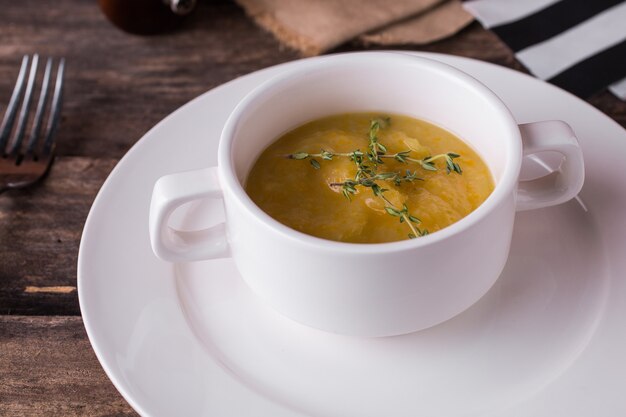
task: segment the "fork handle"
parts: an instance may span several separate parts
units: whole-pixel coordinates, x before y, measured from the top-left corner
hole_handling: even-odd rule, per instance
[[[175,229],[169,226],[169,220],[173,212],[182,205],[188,202],[204,198],[223,199],[223,194],[218,180],[217,167],[203,169],[173,174],[162,177],[155,184],[150,207],[149,226],[151,244],[154,252],[161,259],[172,262],[185,262],[197,260],[223,258],[229,256],[229,248],[226,236],[225,223],[207,229],[195,231],[183,231]]]

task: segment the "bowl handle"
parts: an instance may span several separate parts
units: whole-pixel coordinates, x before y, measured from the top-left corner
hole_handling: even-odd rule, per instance
[[[156,182],[153,191],[149,216],[149,229],[152,248],[155,254],[161,259],[172,262],[184,262],[229,257],[229,250],[224,223],[215,226],[207,229],[195,231],[183,231],[172,228],[168,224],[171,214],[179,207],[188,202],[204,198],[222,199],[223,195],[219,181],[216,167],[184,172],[163,176]]]
[[[560,204],[574,198],[581,190],[584,180],[584,165],[582,152],[575,134],[569,125],[563,121],[553,120],[523,124],[519,126],[522,137],[524,157],[542,152],[552,151],[562,154],[564,158],[558,170],[536,179],[520,181],[518,185],[517,196],[517,210],[519,211],[535,209]]]

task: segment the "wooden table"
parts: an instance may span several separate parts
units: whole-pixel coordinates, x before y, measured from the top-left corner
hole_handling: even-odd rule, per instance
[[[268,34],[256,27],[234,3],[224,0],[202,1],[180,31],[167,35],[140,37],[121,32],[106,21],[94,1],[60,0],[45,3],[37,0],[4,1],[0,18],[0,111],[8,101],[22,54],[66,56],[68,64],[65,107],[58,139],[58,157],[50,175],[44,183],[29,190],[0,194],[0,408],[0,415],[90,416],[135,415],[107,378],[93,353],[82,324],[76,290],[76,262],[82,228],[95,195],[114,165],[143,134],[165,116],[194,97],[229,80],[262,68],[298,58],[297,54],[283,48]],[[417,49],[471,57],[522,70],[508,49],[493,35],[474,23],[454,38]],[[589,101],[626,127],[626,104],[605,92],[592,97]],[[358,44],[348,44],[333,52],[364,49]]]

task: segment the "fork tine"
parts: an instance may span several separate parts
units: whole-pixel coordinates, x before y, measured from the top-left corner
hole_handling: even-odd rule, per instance
[[[52,64],[52,59],[48,58],[46,63],[39,100],[34,118],[33,125],[26,148],[25,155],[29,155],[33,152],[38,140],[40,134],[45,111],[45,108],[48,96]]]
[[[52,151],[54,143],[54,135],[57,128],[60,116],[62,104],[64,79],[65,63],[65,59],[61,58],[58,66],[54,92],[52,101],[52,105],[45,136],[42,154],[45,156],[50,155]]]
[[[8,152],[9,155],[13,155],[18,153],[21,147],[23,140],[24,134],[28,120],[28,115],[30,111],[30,105],[32,98],[36,77],[39,57],[36,53],[33,57],[31,62],[30,71],[27,83],[26,90],[23,100],[13,141],[10,149]]]
[[[3,121],[0,125],[0,154],[4,155],[6,144],[10,134],[21,94],[25,84],[25,77],[29,59],[28,55],[24,55],[21,66],[15,86],[10,100],[4,115]]]

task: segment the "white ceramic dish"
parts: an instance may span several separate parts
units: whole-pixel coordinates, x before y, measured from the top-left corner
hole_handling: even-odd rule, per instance
[[[170,174],[159,179],[154,188],[149,217],[151,243],[154,253],[163,260],[177,262],[219,259],[229,254],[248,287],[280,313],[296,321],[315,328],[345,335],[375,337],[401,335],[431,327],[459,314],[484,296],[501,274],[508,258],[516,211],[544,208],[568,201],[577,196],[583,184],[584,170],[582,151],[571,128],[562,121],[542,121],[518,126],[511,113],[494,93],[475,79],[447,64],[403,53],[383,52],[363,52],[334,55],[307,61],[263,84],[243,99],[225,123],[219,143],[216,167]],[[299,125],[327,115],[381,110],[394,114],[404,114],[433,122],[452,131],[478,152],[489,167],[495,181],[495,189],[475,211],[444,230],[415,239],[383,244],[358,245],[321,239],[298,232],[274,220],[254,204],[242,186],[256,159],[277,137]],[[211,228],[180,232],[169,225],[169,216],[184,204],[209,198],[223,200],[226,222]],[[524,155],[543,155],[549,151],[563,155],[562,167],[550,174],[530,181],[518,181]],[[276,265],[291,273],[276,274]]]
[[[139,413],[146,416],[178,415],[291,417],[300,416],[477,416],[538,417],[599,415],[609,417],[626,415],[623,391],[626,343],[626,256],[626,163],[626,132],[613,121],[581,100],[528,76],[492,65],[458,57],[425,55],[451,64],[479,78],[503,99],[520,123],[543,119],[563,119],[574,127],[584,152],[587,176],[579,201],[517,215],[510,259],[501,278],[485,297],[460,316],[428,330],[398,337],[375,339],[350,338],[317,331],[281,317],[251,295],[228,259],[175,266],[158,260],[150,249],[147,217],[152,185],[163,174],[214,165],[220,129],[234,105],[253,87],[298,61],[251,74],[211,91],[184,106],[150,131],[120,162],[99,193],[86,223],[79,255],[78,287],[82,313],[89,337],[103,367],[120,392]],[[179,227],[192,229],[221,222],[220,206],[207,203],[187,206],[176,215]],[[552,162],[548,159],[529,168],[539,171]]]

